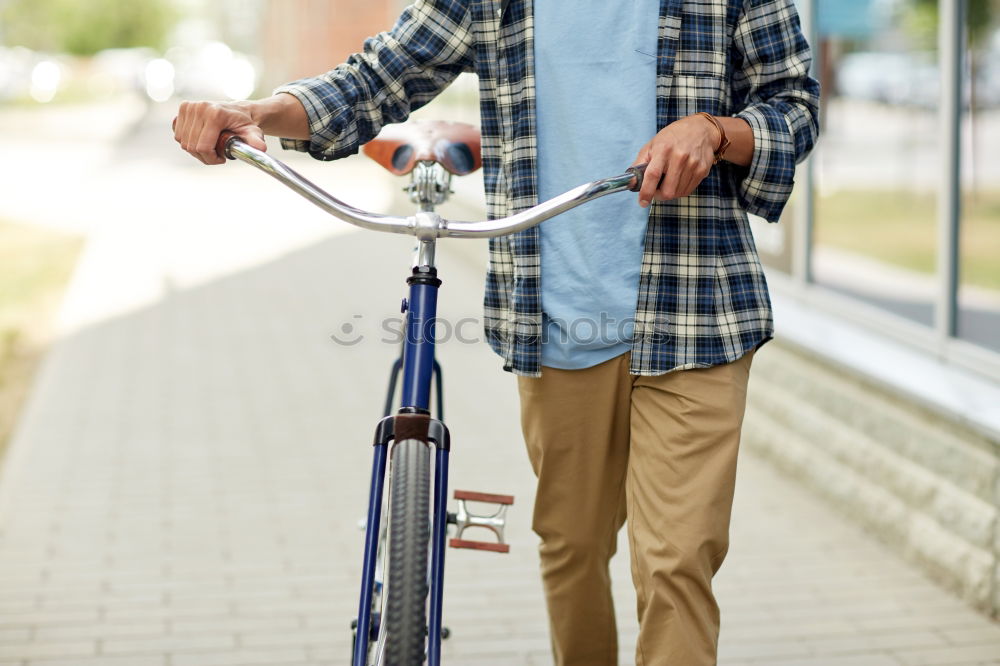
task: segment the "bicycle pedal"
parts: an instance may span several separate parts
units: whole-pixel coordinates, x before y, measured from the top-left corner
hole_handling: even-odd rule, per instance
[[[509,553],[510,549],[509,545],[505,543],[499,543],[475,541],[452,538],[449,542],[449,546],[453,548],[460,548],[478,550],[490,551],[502,553]]]
[[[510,495],[506,495],[494,494],[472,491],[454,490],[454,499],[462,501],[471,501],[504,505],[512,505],[514,502],[514,497]]]
[[[507,508],[514,503],[514,496],[456,490],[453,497],[459,502],[458,513],[449,516],[449,521],[456,525],[456,536],[449,541],[449,547],[509,553],[510,547],[504,540],[504,532]],[[489,529],[497,538],[497,542],[491,542],[463,539],[463,534],[470,526]],[[468,510],[467,502],[491,505],[495,507],[492,513],[475,513]]]

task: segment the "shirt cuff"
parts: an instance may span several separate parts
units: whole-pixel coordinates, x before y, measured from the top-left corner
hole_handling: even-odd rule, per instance
[[[742,181],[738,183],[739,200],[747,212],[772,222],[777,222],[785,205],[790,197],[794,181],[796,161],[795,143],[784,115],[774,107],[761,103],[750,105],[735,116],[745,120],[751,127],[754,139],[754,156]]]
[[[307,140],[280,138],[280,144],[283,149],[309,153],[312,157],[322,160],[332,160],[337,147],[334,142],[321,139],[321,133],[324,128],[324,117],[318,112],[321,107],[319,98],[305,80],[284,85],[275,89],[272,94],[284,93],[296,97],[306,111],[311,139]]]

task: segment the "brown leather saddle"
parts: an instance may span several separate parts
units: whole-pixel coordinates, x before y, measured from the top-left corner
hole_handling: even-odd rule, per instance
[[[438,162],[450,173],[461,176],[474,172],[481,167],[480,129],[464,123],[416,120],[401,124],[385,126],[377,137],[363,146],[364,153],[395,175],[404,175],[410,173],[419,161]]]

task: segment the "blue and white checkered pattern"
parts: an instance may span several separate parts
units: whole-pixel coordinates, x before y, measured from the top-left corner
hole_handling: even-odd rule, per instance
[[[819,86],[808,74],[811,58],[792,0],[661,0],[657,59],[657,122],[660,127],[699,111],[744,118],[753,130],[756,151],[749,169],[721,162],[690,197],[652,204],[642,263],[631,362],[632,374],[655,375],[681,369],[708,367],[736,360],[773,336],[773,318],[765,280],[748,225],[747,212],[776,222],[791,192],[795,167],[810,151],[817,137]],[[502,217],[537,204],[535,100],[532,0],[420,0],[406,9],[393,29],[366,40],[363,51],[329,73],[277,89],[297,96],[309,114],[311,141],[283,141],[283,147],[306,151],[318,159],[333,159],[355,153],[387,123],[404,121],[410,112],[431,100],[461,72],[474,72],[479,76],[484,176],[489,217]],[[491,240],[485,299],[486,337],[509,371],[530,377],[540,374],[541,301],[540,248],[537,228]]]

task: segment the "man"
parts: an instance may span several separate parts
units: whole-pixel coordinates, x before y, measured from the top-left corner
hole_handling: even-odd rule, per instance
[[[720,619],[710,584],[726,553],[740,431],[751,355],[772,336],[771,305],[746,218],[748,212],[776,222],[791,192],[795,164],[807,156],[817,136],[818,84],[808,76],[810,56],[791,0],[649,0],[562,2],[551,0],[417,0],[391,31],[366,40],[364,52],[323,76],[296,82],[257,102],[182,104],[174,131],[183,148],[207,164],[223,163],[213,150],[220,130],[230,129],[261,150],[265,133],[284,137],[283,145],[326,160],[352,154],[389,122],[401,122],[464,71],[477,72],[480,81],[484,179],[490,217],[512,214],[577,184],[622,171],[629,159],[649,164],[637,206],[622,196],[606,198],[526,231],[492,241],[485,300],[486,336],[508,370],[518,375],[523,429],[538,486],[533,526],[541,538],[541,564],[556,664],[599,665],[617,664],[617,640],[607,569],[626,515],[640,623],[636,664],[698,666],[715,663]]]

